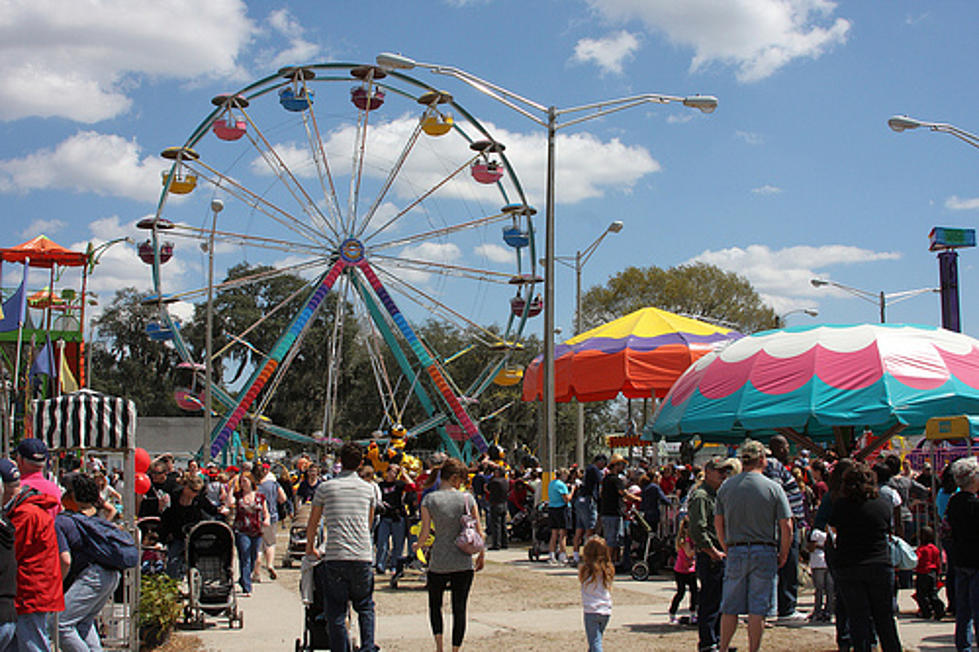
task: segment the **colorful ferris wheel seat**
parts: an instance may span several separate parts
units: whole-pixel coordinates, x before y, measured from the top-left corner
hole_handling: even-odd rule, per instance
[[[174,337],[173,331],[156,320],[152,320],[146,324],[145,330],[146,334],[151,341],[165,341],[172,340]]]
[[[530,241],[529,233],[517,226],[509,226],[502,229],[504,242],[511,247],[516,248],[520,248],[528,246]]]
[[[434,136],[441,136],[447,134],[452,128],[454,124],[454,120],[451,114],[443,114],[441,115],[431,115],[427,116],[422,119],[422,129],[427,135]]]
[[[219,139],[227,141],[234,141],[240,139],[246,132],[246,121],[233,119],[219,119],[215,121],[212,128],[214,133]]]
[[[140,220],[137,224],[137,228],[147,230],[170,230],[174,228],[173,222],[165,218],[147,217]]]
[[[511,311],[515,316],[522,317],[526,308],[530,317],[534,317],[540,314],[543,308],[543,302],[541,297],[538,295],[532,299],[528,309],[526,300],[522,297],[518,296],[513,297],[510,301]]]
[[[512,386],[517,384],[523,379],[523,369],[519,367],[505,367],[498,372],[493,381],[495,385],[504,386]]]
[[[359,86],[351,89],[351,101],[359,110],[375,110],[382,106],[385,98],[385,94],[383,90],[376,88],[370,90],[365,86]]]
[[[512,285],[523,285],[539,283],[543,282],[543,278],[541,276],[534,274],[521,274],[512,276],[509,280],[508,283]]]
[[[295,112],[301,112],[307,110],[311,106],[315,92],[302,88],[295,90],[287,86],[283,88],[279,91],[279,100],[281,105],[287,110]]]
[[[169,192],[182,195],[190,193],[195,189],[197,182],[197,176],[192,174],[181,175],[179,172],[174,174],[173,178],[169,186]],[[166,188],[170,175],[170,170],[165,170],[161,172],[162,184]]]
[[[174,398],[179,407],[186,411],[201,411],[203,407],[203,391],[201,387],[202,383],[198,376],[203,374],[205,367],[199,364],[186,362],[182,362],[176,366],[174,381]]]
[[[471,172],[472,176],[477,182],[485,184],[490,184],[498,182],[503,176],[503,171],[498,162],[491,160],[489,161],[478,161],[473,164],[471,168]]]
[[[147,240],[138,245],[138,256],[143,262],[150,265],[154,263],[154,248],[151,240]],[[160,264],[164,264],[172,258],[174,250],[174,246],[172,242],[166,241],[160,246],[159,255]]]

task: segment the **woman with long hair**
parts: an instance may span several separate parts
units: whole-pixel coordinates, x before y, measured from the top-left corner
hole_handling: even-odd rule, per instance
[[[268,505],[264,495],[256,491],[254,478],[250,471],[241,475],[235,497],[235,507],[234,530],[239,559],[240,574],[239,581],[244,597],[250,596],[252,589],[252,577],[262,540],[263,526],[270,525],[270,515]]]
[[[463,489],[468,473],[467,467],[458,459],[450,458],[443,463],[439,472],[439,488],[426,495],[421,504],[421,523],[418,541],[413,546],[414,551],[428,539],[434,524],[435,538],[429,553],[427,580],[430,625],[435,639],[437,652],[443,652],[443,632],[442,603],[445,590],[450,588],[453,618],[452,637],[452,651],[459,651],[463,641],[467,622],[467,605],[475,571],[482,570],[484,563],[484,551],[479,552],[474,561],[473,556],[462,551],[455,543],[462,528],[461,517],[467,513],[474,518],[477,532],[482,535],[475,498]]]
[[[898,652],[902,650],[893,609],[894,573],[889,554],[888,535],[892,524],[893,503],[879,493],[874,472],[863,462],[855,462],[853,466],[843,474],[838,498],[834,499],[829,523],[836,531],[834,561],[840,593],[846,605],[852,648],[858,652],[870,651],[875,630],[883,652]]]
[[[178,481],[179,488],[170,495],[169,506],[162,513],[158,532],[161,540],[168,544],[167,574],[175,578],[183,577],[185,570],[184,556],[186,541],[186,534],[192,526],[204,520],[219,518],[218,507],[208,500],[203,493],[204,482],[199,474],[187,472]]]

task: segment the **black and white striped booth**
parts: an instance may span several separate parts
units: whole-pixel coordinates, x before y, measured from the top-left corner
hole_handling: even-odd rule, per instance
[[[34,436],[42,440],[53,453],[64,450],[82,450],[86,452],[111,452],[123,454],[123,507],[125,528],[137,538],[138,530],[135,523],[135,460],[137,411],[134,403],[127,399],[107,395],[86,389],[49,399],[33,401],[33,416]],[[139,601],[140,570],[138,566],[123,573],[122,602],[108,601],[101,614],[103,629],[102,645],[105,650],[138,650],[138,629],[135,618]]]

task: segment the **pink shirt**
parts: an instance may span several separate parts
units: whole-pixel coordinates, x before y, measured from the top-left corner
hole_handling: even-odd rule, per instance
[[[678,546],[676,551],[677,553],[674,569],[675,572],[687,574],[695,572],[695,557],[688,557],[683,546]],[[694,543],[692,541],[688,536],[685,543],[692,548]]]
[[[43,494],[47,494],[53,496],[57,502],[56,506],[51,509],[47,510],[53,518],[61,511],[62,507],[60,502],[62,493],[59,487],[53,482],[44,477],[43,473],[38,471],[30,474],[22,474],[21,479],[21,485],[33,488]]]

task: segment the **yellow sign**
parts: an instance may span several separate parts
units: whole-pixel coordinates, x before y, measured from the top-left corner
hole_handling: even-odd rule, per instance
[[[972,424],[969,416],[965,415],[960,416],[942,417],[934,417],[929,419],[926,424],[926,428],[925,432],[927,440],[967,439],[972,435]]]

